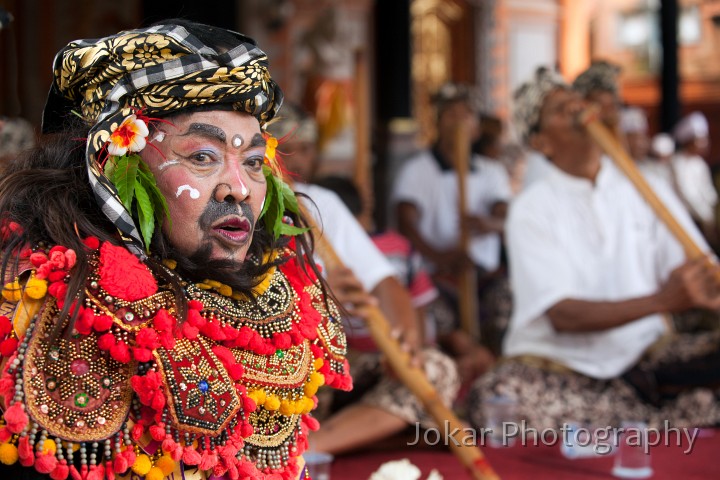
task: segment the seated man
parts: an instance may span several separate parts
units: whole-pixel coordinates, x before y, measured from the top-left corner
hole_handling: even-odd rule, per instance
[[[357,355],[358,349],[367,349],[369,333],[362,320],[364,305],[376,304],[399,333],[404,344],[416,361],[421,362],[430,382],[434,385],[446,405],[451,405],[458,389],[457,371],[453,361],[436,350],[423,348],[423,329],[408,293],[399,280],[393,267],[385,258],[337,195],[331,191],[316,185],[304,183],[309,178],[317,160],[314,147],[317,140],[317,130],[314,120],[298,108],[284,105],[282,118],[270,125],[269,129],[276,137],[284,140],[278,148],[288,171],[298,179],[292,187],[307,197],[299,197],[320,229],[319,236],[325,236],[346,267],[329,269],[327,279],[338,299],[353,316],[346,327],[349,334],[348,345],[355,346],[355,356],[351,361],[358,369],[357,381],[361,384],[356,390],[359,401],[351,403],[323,423],[323,431],[312,434],[311,448],[332,453],[338,453],[366,446],[395,434],[418,422],[425,426],[434,425],[414,395],[383,369],[380,355]]]
[[[720,419],[720,402],[703,387],[715,388],[718,384],[719,337],[674,337],[670,345],[659,342],[669,333],[663,313],[698,307],[720,309],[717,278],[720,268],[701,259],[685,261],[682,247],[621,172],[604,156],[577,120],[584,105],[582,99],[549,70],[539,69],[534,80],[521,86],[515,96],[516,122],[525,139],[552,161],[552,171],[517,198],[509,212],[507,235],[514,298],[513,315],[504,346],[505,360],[475,384],[469,398],[473,425],[480,427],[485,423],[479,405],[483,398],[499,393],[517,398],[530,427],[557,428],[569,421],[615,426],[628,419],[700,425],[716,424]],[[700,234],[669,187],[660,182],[653,187],[694,240],[708,250]]]

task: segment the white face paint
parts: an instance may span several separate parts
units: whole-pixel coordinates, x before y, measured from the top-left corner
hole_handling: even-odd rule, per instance
[[[152,140],[153,141],[160,143],[164,140],[166,134],[164,133],[166,132],[159,131]]]
[[[184,191],[189,191],[189,194],[192,199],[198,199],[200,195],[200,192],[196,189],[188,185],[183,185],[177,188],[176,197],[179,197],[182,193]]]
[[[158,170],[161,171],[170,166],[173,165],[180,163],[178,160],[172,159],[171,160],[167,160],[167,161],[163,163],[158,166]]]

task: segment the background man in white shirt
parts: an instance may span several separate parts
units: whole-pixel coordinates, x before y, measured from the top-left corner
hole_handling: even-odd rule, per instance
[[[641,419],[656,423],[666,420],[696,425],[720,421],[720,402],[706,390],[700,395],[701,384],[716,381],[705,376],[694,377],[694,366],[683,371],[683,362],[703,354],[717,363],[719,338],[715,333],[700,344],[684,337],[674,338],[672,348],[658,349],[651,358],[648,351],[667,333],[663,313],[698,307],[720,310],[718,268],[700,260],[685,262],[683,249],[618,169],[604,157],[577,120],[586,103],[551,71],[539,70],[534,80],[522,86],[516,96],[516,122],[526,141],[552,161],[552,171],[523,193],[512,204],[508,218],[507,237],[511,279],[514,296],[513,315],[504,346],[507,360],[476,383],[470,396],[473,423],[482,427],[484,420],[478,407],[482,398],[497,392],[516,397],[531,427],[557,427],[569,422],[616,425],[622,420]],[[707,250],[706,244],[670,188],[660,182],[653,187],[689,234]]]

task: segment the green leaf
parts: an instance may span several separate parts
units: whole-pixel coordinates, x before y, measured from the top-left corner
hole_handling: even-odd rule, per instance
[[[273,182],[273,178],[271,174],[270,178],[266,177],[267,189],[265,199],[261,213],[259,218],[263,218],[266,213],[270,207],[270,205],[274,202],[275,194],[276,194],[275,189],[271,187],[271,182]]]
[[[145,189],[142,182],[137,182],[134,189],[136,195],[139,226],[145,245],[147,251],[149,252],[150,243],[155,229],[155,220],[153,212],[153,206],[147,191]]]
[[[144,162],[140,162],[138,181],[142,184],[149,196],[152,206],[155,219],[159,226],[166,218],[171,226],[171,221],[167,202],[164,196],[157,186],[155,178],[147,167]]]
[[[287,223],[282,223],[280,230],[280,234],[286,235],[290,235],[292,236],[301,234],[311,230],[307,227],[303,228],[297,227],[293,225],[285,224]]]
[[[287,183],[281,181],[282,192],[286,208],[293,213],[299,213],[299,208],[297,199],[294,193]]]
[[[109,156],[105,164],[104,169],[104,175],[109,179],[113,179],[114,173],[116,169],[116,164],[115,157]]]
[[[128,211],[131,211],[135,188],[139,162],[139,157],[136,155],[128,156],[126,155],[118,158],[113,175],[112,182],[117,188],[119,197]]]

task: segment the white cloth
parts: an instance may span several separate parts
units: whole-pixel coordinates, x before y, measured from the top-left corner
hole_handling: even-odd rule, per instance
[[[713,183],[710,170],[703,158],[697,155],[687,155],[683,153],[678,153],[672,158],[671,163],[680,197],[685,202],[693,217],[704,222],[714,222],[715,216],[715,207],[718,201],[718,195]]]
[[[529,150],[527,154],[527,164],[523,179],[522,189],[525,190],[536,181],[544,177],[550,169],[551,163],[543,154],[535,150]]]
[[[430,151],[422,151],[411,158],[403,165],[395,182],[391,201],[394,206],[401,202],[409,202],[419,209],[420,218],[418,229],[424,240],[437,249],[451,249],[459,244],[458,181],[455,171],[451,169],[443,169]],[[467,214],[478,216],[489,216],[493,205],[498,202],[507,202],[512,195],[508,173],[502,163],[476,155],[472,157],[473,167],[467,178]],[[500,235],[495,233],[476,235],[471,239],[468,253],[475,263],[489,271],[497,270],[500,260]]]
[[[667,187],[674,189],[675,182],[673,176],[673,172],[669,163],[664,163],[658,160],[650,158],[637,162],[637,167],[649,181],[653,181],[660,180],[664,182]]]
[[[553,166],[546,176],[520,195],[511,206],[506,230],[514,308],[504,347],[504,355],[532,354],[552,359],[588,376],[602,379],[616,377],[636,363],[646,349],[666,331],[662,315],[652,315],[615,328],[589,333],[560,333],[555,331],[545,311],[564,299],[595,301],[618,301],[653,294],[673,269],[684,262],[684,253],[680,245],[655,215],[630,182],[608,159],[604,159],[594,186],[589,180],[571,176]],[[707,245],[680,202],[664,182],[651,182],[653,188],[681,224],[704,250],[708,251]]]
[[[319,236],[325,235],[341,260],[355,275],[362,284],[366,291],[371,292],[382,280],[395,274],[394,268],[374,244],[368,235],[339,197],[334,192],[319,186],[310,184],[294,183],[294,190],[308,196],[314,203],[308,202],[306,198],[299,198],[321,230],[320,234],[314,233]]]

